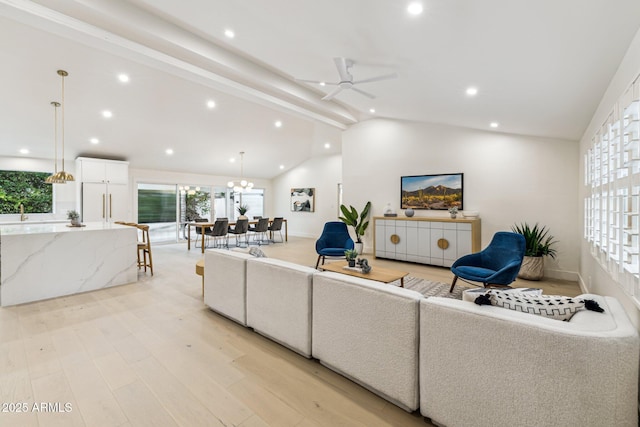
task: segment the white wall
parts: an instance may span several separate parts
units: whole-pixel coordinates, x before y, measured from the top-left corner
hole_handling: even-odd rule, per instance
[[[636,35],[600,103],[587,129],[580,142],[580,149],[578,161],[580,165],[579,178],[579,189],[580,201],[587,197],[587,189],[584,185],[584,156],[591,144],[591,140],[594,134],[602,125],[620,97],[640,72],[640,30]],[[589,292],[613,296],[620,300],[635,326],[640,329],[640,311],[631,299],[622,290],[617,282],[602,268],[597,260],[591,255],[590,246],[586,240],[581,237],[580,280]],[[584,216],[581,208],[579,219],[580,224],[583,224]]]
[[[400,214],[400,176],[410,175],[464,172],[464,210],[479,210],[482,223],[482,247],[486,246],[495,232],[510,229],[514,223],[525,222],[546,225],[559,242],[557,246],[559,255],[555,261],[549,258],[545,259],[545,274],[550,277],[576,280],[579,265],[580,227],[576,222],[578,207],[577,187],[578,179],[578,143],[574,141],[547,139],[474,130],[441,125],[376,119],[358,123],[342,134],[344,202],[361,209],[369,199],[372,203],[372,214],[380,217],[387,202]],[[365,251],[372,251],[373,230],[371,226],[365,236]],[[447,216],[447,211],[416,211],[416,216]]]
[[[76,209],[76,188],[77,182],[70,182],[65,184],[53,184],[54,210],[53,214],[29,214],[29,220],[48,220],[57,219],[66,220],[66,211]],[[0,170],[9,170],[53,173],[53,160],[16,157],[0,157]],[[1,215],[0,221],[18,221],[21,215],[17,214],[15,215]],[[75,167],[73,162],[65,162],[65,170],[71,174],[75,174]]]
[[[342,156],[338,154],[328,155],[329,156],[314,157],[291,170],[279,176],[273,180],[273,186],[274,216],[282,216],[288,219],[288,233],[291,235],[307,237],[318,237],[322,231],[325,222],[338,220],[338,185],[341,181]],[[292,188],[306,188],[308,187],[315,188],[315,212],[292,212],[290,208],[290,192]]]

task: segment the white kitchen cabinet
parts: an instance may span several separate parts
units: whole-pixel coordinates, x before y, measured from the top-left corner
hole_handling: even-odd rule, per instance
[[[80,177],[81,182],[97,182],[128,185],[128,162],[119,161],[88,158],[80,157],[76,159],[76,170]]]
[[[467,254],[480,251],[480,219],[419,218],[404,218],[374,217],[374,253],[376,257],[441,266],[450,267],[456,259]]]
[[[128,162],[87,158],[78,157],[76,161],[77,178],[80,184],[78,198],[79,210],[82,222],[104,222],[125,221],[129,220],[130,204],[128,170]]]

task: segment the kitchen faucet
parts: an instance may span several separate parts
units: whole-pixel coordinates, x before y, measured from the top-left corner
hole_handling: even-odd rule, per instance
[[[20,209],[20,221],[22,222],[28,219],[28,217],[24,212],[24,205],[22,204],[21,203],[19,207]]]

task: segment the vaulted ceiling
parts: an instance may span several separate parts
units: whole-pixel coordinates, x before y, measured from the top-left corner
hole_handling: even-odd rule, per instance
[[[61,99],[61,81],[55,70],[64,69],[70,73],[65,80],[65,153],[68,160],[80,155],[125,158],[135,167],[235,176],[239,165],[228,160],[245,150],[245,175],[269,179],[313,156],[341,151],[341,131],[354,123],[374,117],[448,124],[483,130],[579,140],[640,24],[640,2],[634,0],[585,1],[581,0],[423,0],[424,13],[416,16],[407,13],[408,1],[376,0],[268,0],[225,1],[221,0],[0,0],[0,82],[0,155],[53,158],[54,110],[50,103]],[[338,82],[334,57],[352,58],[354,81],[396,72],[398,78],[367,83],[356,87],[375,95],[375,100],[348,89],[329,102],[320,99],[334,87],[301,82],[297,79]],[[475,97],[464,93],[470,87],[478,88]],[[126,84],[117,79],[122,72],[130,77]],[[104,109],[113,112],[109,120],[101,116]],[[233,30],[234,38],[225,37],[225,30]]]

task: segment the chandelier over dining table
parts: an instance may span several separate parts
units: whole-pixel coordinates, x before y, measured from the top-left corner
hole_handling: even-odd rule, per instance
[[[244,151],[240,151],[240,182],[232,181],[228,181],[228,187],[233,189],[236,192],[242,192],[246,190],[251,190],[254,185],[252,182],[248,182],[244,177],[243,164]]]

